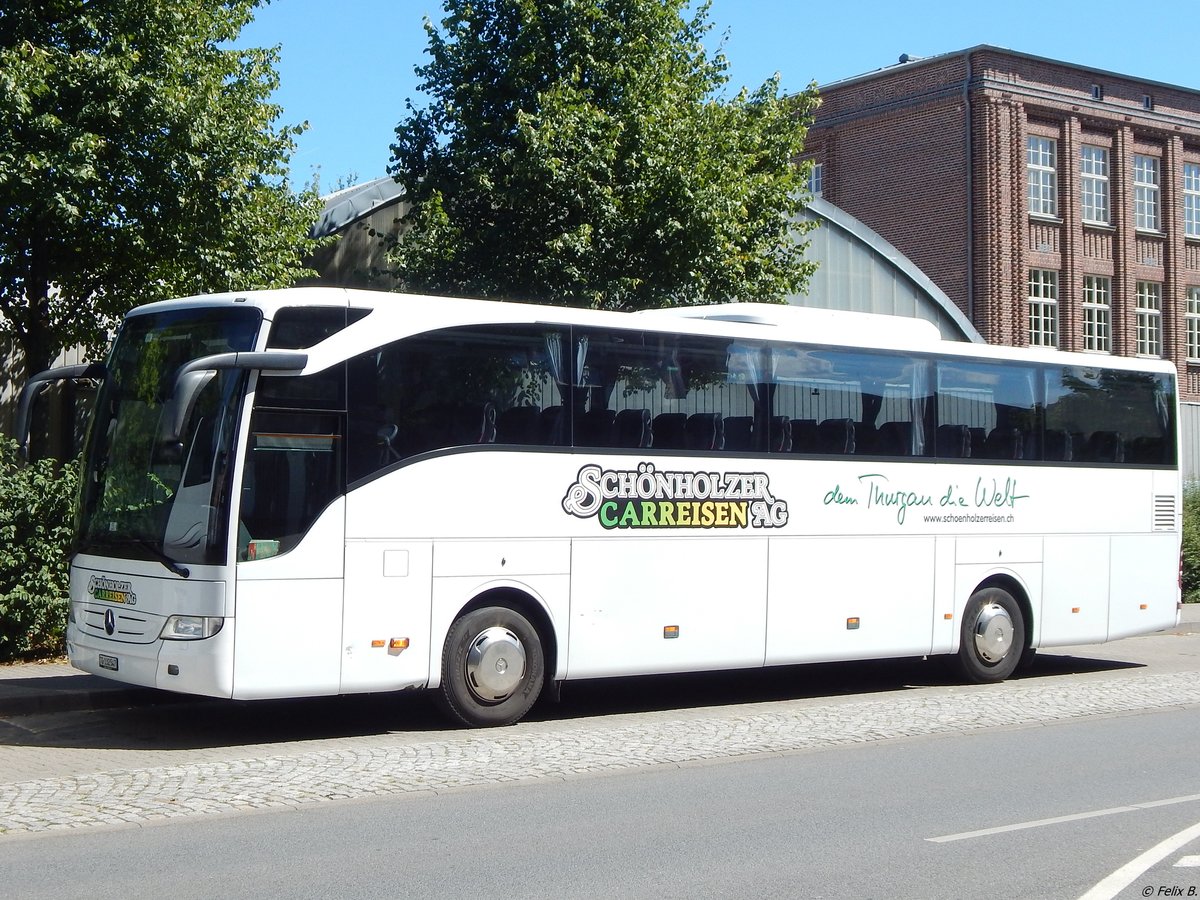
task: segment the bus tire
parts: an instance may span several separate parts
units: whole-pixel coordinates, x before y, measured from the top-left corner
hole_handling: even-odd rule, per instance
[[[988,683],[1002,681],[1014,672],[1024,653],[1025,625],[1019,604],[1007,591],[997,587],[986,587],[975,592],[968,601],[963,618],[960,647],[957,658],[958,669],[965,680],[972,683]]]
[[[473,610],[457,618],[448,632],[444,647],[441,685],[438,697],[440,704],[450,717],[465,725],[476,727],[510,725],[520,720],[536,701],[543,687],[545,676],[544,656],[540,636],[532,624],[519,612],[504,606],[492,606]]]

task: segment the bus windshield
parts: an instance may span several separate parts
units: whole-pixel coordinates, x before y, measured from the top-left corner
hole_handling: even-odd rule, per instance
[[[160,422],[178,367],[193,359],[218,353],[252,350],[263,318],[257,308],[180,309],[130,317],[122,326],[111,353],[87,439],[76,551],[127,558],[157,559],[171,566],[175,563],[217,564],[224,561],[229,500],[228,477],[238,412],[246,380],[244,371],[220,371],[202,390],[182,436],[182,448],[162,446],[158,439]]]

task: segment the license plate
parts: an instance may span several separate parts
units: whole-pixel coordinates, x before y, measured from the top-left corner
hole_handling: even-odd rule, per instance
[[[109,655],[101,654],[99,656],[99,666],[100,668],[112,671],[118,671],[119,662],[117,657]]]

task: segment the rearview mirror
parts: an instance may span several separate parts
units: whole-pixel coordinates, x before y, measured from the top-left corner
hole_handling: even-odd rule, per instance
[[[100,363],[90,363],[49,369],[31,377],[23,387],[20,395],[15,426],[15,436],[19,446],[19,452],[22,458],[27,458],[31,426],[30,422],[33,402],[37,394],[51,382],[85,379],[103,380],[107,374],[106,366]]]
[[[170,446],[179,444],[185,427],[192,414],[197,399],[204,388],[216,375],[217,371],[234,369],[249,370],[255,369],[271,374],[300,374],[307,364],[308,356],[304,353],[276,351],[259,352],[230,352],[199,358],[186,363],[177,370],[160,421],[159,444]]]

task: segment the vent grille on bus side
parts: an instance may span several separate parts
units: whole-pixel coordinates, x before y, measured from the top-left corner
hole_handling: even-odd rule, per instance
[[[1154,495],[1154,511],[1153,530],[1158,531],[1165,531],[1174,530],[1176,519],[1176,504],[1174,495]]]

